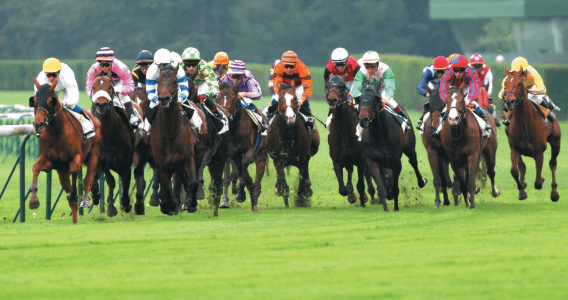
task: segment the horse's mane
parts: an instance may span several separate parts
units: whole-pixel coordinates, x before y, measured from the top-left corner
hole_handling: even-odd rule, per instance
[[[229,89],[233,87],[233,84],[230,82],[223,82],[219,87],[220,91],[222,89]]]
[[[49,97],[53,97],[57,99],[57,94],[54,92],[50,90],[50,85],[46,83],[40,86],[35,95],[37,98],[37,107],[47,107],[47,100]]]
[[[280,89],[280,91],[284,91],[292,89],[292,86],[288,84],[281,84]]]

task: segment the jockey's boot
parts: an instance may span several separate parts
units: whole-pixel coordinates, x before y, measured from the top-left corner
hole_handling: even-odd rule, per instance
[[[489,123],[487,118],[481,109],[480,105],[479,107],[478,105],[474,111],[474,112],[477,115],[485,122],[484,133],[490,133],[492,128],[491,127],[490,123]]]
[[[145,121],[143,130],[147,132],[151,131],[150,130],[150,126],[157,114],[158,110],[158,106],[156,104],[156,106],[149,108],[149,109],[146,115],[146,121]]]
[[[129,102],[125,102],[124,105],[127,116],[128,120],[129,118],[131,128],[134,129],[138,129],[141,123],[141,121],[139,117],[135,114],[133,108],[132,103],[130,100]]]
[[[555,114],[551,111],[549,111],[549,113],[547,117],[547,118],[552,124],[556,119]]]
[[[219,134],[225,133],[228,129],[228,122],[223,114],[218,110],[217,106],[212,98],[208,97],[210,98],[208,98],[204,100],[204,104],[210,109],[212,113],[212,117],[211,119],[213,122],[216,129]]]
[[[543,96],[543,101],[539,104],[543,107],[549,109],[549,113],[547,117],[548,120],[550,120],[550,122],[554,122],[556,119],[555,115],[552,111],[553,109],[554,111],[557,107],[559,111],[560,109],[553,104],[547,96]]]
[[[508,126],[509,126],[510,122],[509,118],[508,120],[507,117],[504,116],[503,119],[503,125]]]
[[[393,110],[401,117],[401,124],[405,133],[411,130],[411,128],[405,114],[403,112],[399,105]]]
[[[547,103],[548,101],[548,106],[550,110],[554,110],[558,111],[562,110],[557,106],[556,106],[548,96],[545,96],[544,98]]]
[[[421,130],[421,129],[423,123],[423,119],[425,115],[428,112],[424,111],[423,110],[422,114],[417,123],[416,129]]]
[[[75,107],[71,110],[74,112],[79,114],[80,115],[78,120],[80,123],[82,127],[84,133],[84,137],[87,139],[95,136],[94,125],[91,119],[87,114],[79,105],[75,105]]]
[[[307,118],[305,121],[305,123],[307,127],[309,130],[313,130],[316,129],[314,119],[310,108],[308,103],[304,102],[304,104],[300,107],[299,112],[306,116]]]
[[[268,128],[268,126],[265,120],[262,116],[261,112],[255,106],[253,113],[254,111],[255,116],[259,122],[260,124],[260,132],[263,132],[267,130]]]
[[[277,112],[278,110],[278,102],[271,102],[271,103],[267,110],[267,114],[266,116],[268,120],[272,119]]]

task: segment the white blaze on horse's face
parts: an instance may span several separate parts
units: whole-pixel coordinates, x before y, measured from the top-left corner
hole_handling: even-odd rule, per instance
[[[293,110],[291,106],[294,96],[290,94],[285,94],[286,106],[285,115],[287,118],[287,123],[290,124],[294,123],[295,121],[295,115]]]
[[[450,110],[448,116],[448,118],[450,125],[457,125],[458,112],[456,106],[458,99],[457,100],[457,95],[455,92],[452,96],[452,102]]]

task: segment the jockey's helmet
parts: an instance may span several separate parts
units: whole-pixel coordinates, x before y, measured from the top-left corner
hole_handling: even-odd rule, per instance
[[[460,54],[457,55],[457,56],[452,59],[452,68],[467,68],[468,62],[467,58],[464,56]]]
[[[183,61],[190,60],[201,60],[200,56],[200,52],[196,48],[192,47],[189,47],[185,49],[182,54],[182,59]]]
[[[334,64],[339,63],[346,63],[348,59],[349,55],[346,49],[342,48],[337,48],[332,52],[331,56],[331,59]]]
[[[521,66],[523,70],[526,70],[528,66],[528,60],[527,62],[526,58],[522,57],[519,56],[512,61],[511,66],[511,71],[519,71],[521,68]]]
[[[46,59],[43,64],[43,71],[46,73],[54,73],[60,71],[62,67],[61,62],[56,58],[53,57]]]
[[[157,64],[164,64],[171,63],[171,53],[169,50],[162,48],[158,50],[157,50],[155,54],[154,61]]]
[[[281,58],[281,62],[285,64],[293,64],[297,63],[298,59],[298,57],[296,53],[293,51],[289,50],[285,52],[284,52]]]
[[[96,60],[99,61],[113,61],[115,56],[114,53],[114,52],[111,48],[107,47],[101,47],[96,53]]]
[[[176,52],[172,51],[171,54],[171,60],[176,62],[176,63],[180,64],[182,63],[182,59],[180,55]]]
[[[380,57],[378,53],[375,51],[368,51],[366,52],[365,52],[362,58],[363,64],[367,65],[371,65],[376,64],[380,61]]]
[[[433,69],[436,70],[445,70],[448,68],[449,64],[445,56],[439,56],[435,58],[433,62]]]
[[[147,50],[142,50],[137,56],[137,63],[140,64],[149,64],[153,62],[153,57],[151,52]]]
[[[447,57],[448,64],[449,62],[450,64],[452,60],[456,55],[457,57],[458,53],[454,53],[450,55]]]
[[[473,65],[480,65],[484,64],[484,57],[479,54],[475,54],[470,57],[470,64]]]
[[[214,64],[219,65],[225,65],[229,64],[229,58],[226,52],[222,52],[222,51],[216,54],[214,58]]]

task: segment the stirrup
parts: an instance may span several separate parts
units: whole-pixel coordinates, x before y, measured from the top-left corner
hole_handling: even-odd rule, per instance
[[[504,118],[502,123],[504,124],[502,125],[509,126],[510,122],[510,120],[506,118]]]

